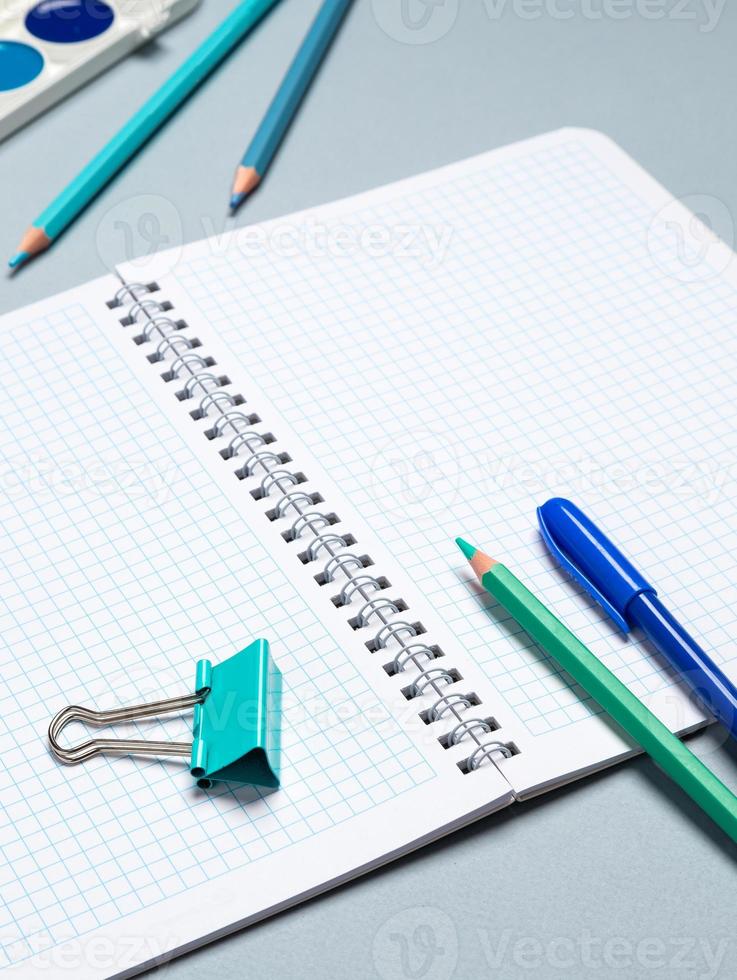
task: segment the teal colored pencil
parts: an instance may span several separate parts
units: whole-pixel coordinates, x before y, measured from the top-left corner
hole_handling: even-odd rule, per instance
[[[260,182],[277,151],[302,100],[344,18],[353,0],[325,0],[281,84],[268,110],[237,169],[233,184],[230,203],[231,209],[235,210]]]
[[[40,215],[24,235],[17,252],[9,262],[10,268],[16,268],[49,246],[132,157],[279,0],[244,0],[235,9],[186,60],[181,66],[140,109]]]

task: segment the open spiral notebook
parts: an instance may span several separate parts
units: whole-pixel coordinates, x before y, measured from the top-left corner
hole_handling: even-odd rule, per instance
[[[0,495],[0,629],[2,768],[0,775],[0,966],[18,977],[125,975],[308,897],[505,806],[625,758],[635,749],[580,690],[480,593],[452,540],[460,533],[506,560],[675,731],[704,724],[664,665],[634,641],[624,641],[551,565],[535,529],[535,506],[553,493],[575,497],[639,561],[722,664],[735,673],[733,581],[737,575],[737,490],[734,470],[737,285],[732,254],[609,140],[591,131],[562,130],[341,202],[167,253],[3,318],[2,491]],[[104,708],[187,692],[197,658],[223,659],[263,636],[284,675],[283,786],[270,794],[222,786],[203,793],[178,762],[106,757],[66,769],[51,758],[44,737],[51,715],[68,702]],[[141,737],[183,739],[188,721],[164,719],[136,725]]]

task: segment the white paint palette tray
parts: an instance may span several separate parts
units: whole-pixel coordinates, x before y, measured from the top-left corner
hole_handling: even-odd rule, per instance
[[[0,0],[0,140],[191,11],[200,0],[35,0]]]

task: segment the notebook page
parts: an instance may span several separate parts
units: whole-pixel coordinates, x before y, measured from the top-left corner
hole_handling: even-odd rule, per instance
[[[643,568],[726,670],[736,675],[732,589],[737,567],[737,499],[734,466],[737,291],[731,252],[692,233],[693,218],[607,138],[596,133],[566,129],[354,198],[162,255],[171,282],[228,344],[366,524],[420,589],[450,633],[450,651],[468,653],[501,725],[522,750],[502,768],[521,796],[610,762],[633,750],[594,704],[479,591],[452,540],[460,533],[511,566],[607,664],[675,730],[685,731],[703,721],[658,655],[618,635],[609,620],[554,567],[536,531],[535,507],[554,494],[572,497],[591,513]]]
[[[510,801],[509,786],[491,765],[467,779],[422,725],[393,713],[407,703],[389,677],[374,688],[375,666],[329,602],[314,604],[281,565],[253,500],[210,446],[159,374],[105,304],[118,284],[107,278],[0,320],[4,371],[0,450],[3,466],[0,500],[0,728],[4,757],[0,777],[0,971],[19,977],[104,977],[157,960],[320,890]],[[191,692],[196,659],[224,660],[258,637],[268,638],[285,683],[282,787],[272,794],[220,784],[206,793],[196,788],[185,761],[100,757],[68,768],[52,759],[45,732],[53,714],[68,703],[107,708]],[[191,740],[191,716],[119,727],[113,736]],[[70,732],[70,742],[89,737],[81,726]]]

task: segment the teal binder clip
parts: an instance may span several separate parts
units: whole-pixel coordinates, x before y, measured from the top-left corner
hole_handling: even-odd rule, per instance
[[[279,786],[282,682],[280,671],[271,659],[267,640],[258,640],[217,666],[204,658],[196,664],[195,693],[161,701],[104,711],[68,706],[56,714],[49,727],[48,738],[52,752],[60,762],[71,765],[83,762],[97,755],[184,756],[190,758],[190,770],[200,788],[210,788],[215,781],[275,788]],[[135,740],[93,739],[71,748],[63,748],[58,741],[62,729],[75,720],[97,727],[170,713],[180,713],[190,708],[194,710],[192,743]]]

